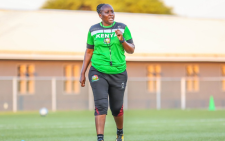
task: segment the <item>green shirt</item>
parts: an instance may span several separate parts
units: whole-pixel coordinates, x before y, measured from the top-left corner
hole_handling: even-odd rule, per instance
[[[129,43],[133,43],[132,38],[130,31],[126,25],[122,23],[114,22],[112,25],[108,26],[104,26],[100,23],[93,25],[90,29],[88,33],[87,42],[87,48],[92,49],[94,49],[93,54],[91,61],[92,62],[92,66],[100,72],[102,72],[108,74],[115,74],[122,73],[126,68],[125,51],[123,47],[115,33],[115,30],[120,29],[123,34],[124,39]],[[110,65],[110,62],[112,62],[112,65]],[[110,53],[110,49],[111,51],[111,56]]]

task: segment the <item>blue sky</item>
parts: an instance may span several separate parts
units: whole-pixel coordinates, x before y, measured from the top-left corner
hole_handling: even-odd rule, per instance
[[[174,11],[177,15],[188,17],[207,18],[214,18],[225,19],[225,0],[164,0],[165,3],[169,6],[173,7]],[[42,6],[42,4],[47,0],[0,0],[0,9],[7,9],[26,10],[35,10]]]

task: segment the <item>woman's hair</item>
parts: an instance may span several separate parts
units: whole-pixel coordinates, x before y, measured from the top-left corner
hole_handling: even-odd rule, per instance
[[[97,7],[97,13],[100,14],[101,12],[101,8],[105,5],[107,4],[102,3],[104,4],[99,4]]]

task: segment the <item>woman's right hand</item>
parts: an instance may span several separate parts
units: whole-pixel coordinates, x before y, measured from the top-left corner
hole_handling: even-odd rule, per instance
[[[81,87],[84,87],[85,85],[85,83],[86,79],[85,74],[81,74],[80,79]]]
[[[83,64],[82,66],[80,79],[81,87],[84,87],[85,86],[86,76],[85,78],[85,73],[92,57],[94,49],[91,49],[87,48],[85,52],[85,54]]]

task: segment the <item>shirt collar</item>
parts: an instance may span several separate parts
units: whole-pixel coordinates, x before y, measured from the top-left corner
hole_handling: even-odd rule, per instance
[[[114,20],[113,24],[112,24],[109,26],[105,26],[101,23],[103,22],[100,22],[100,25],[105,28],[109,28],[115,25],[116,22]]]

